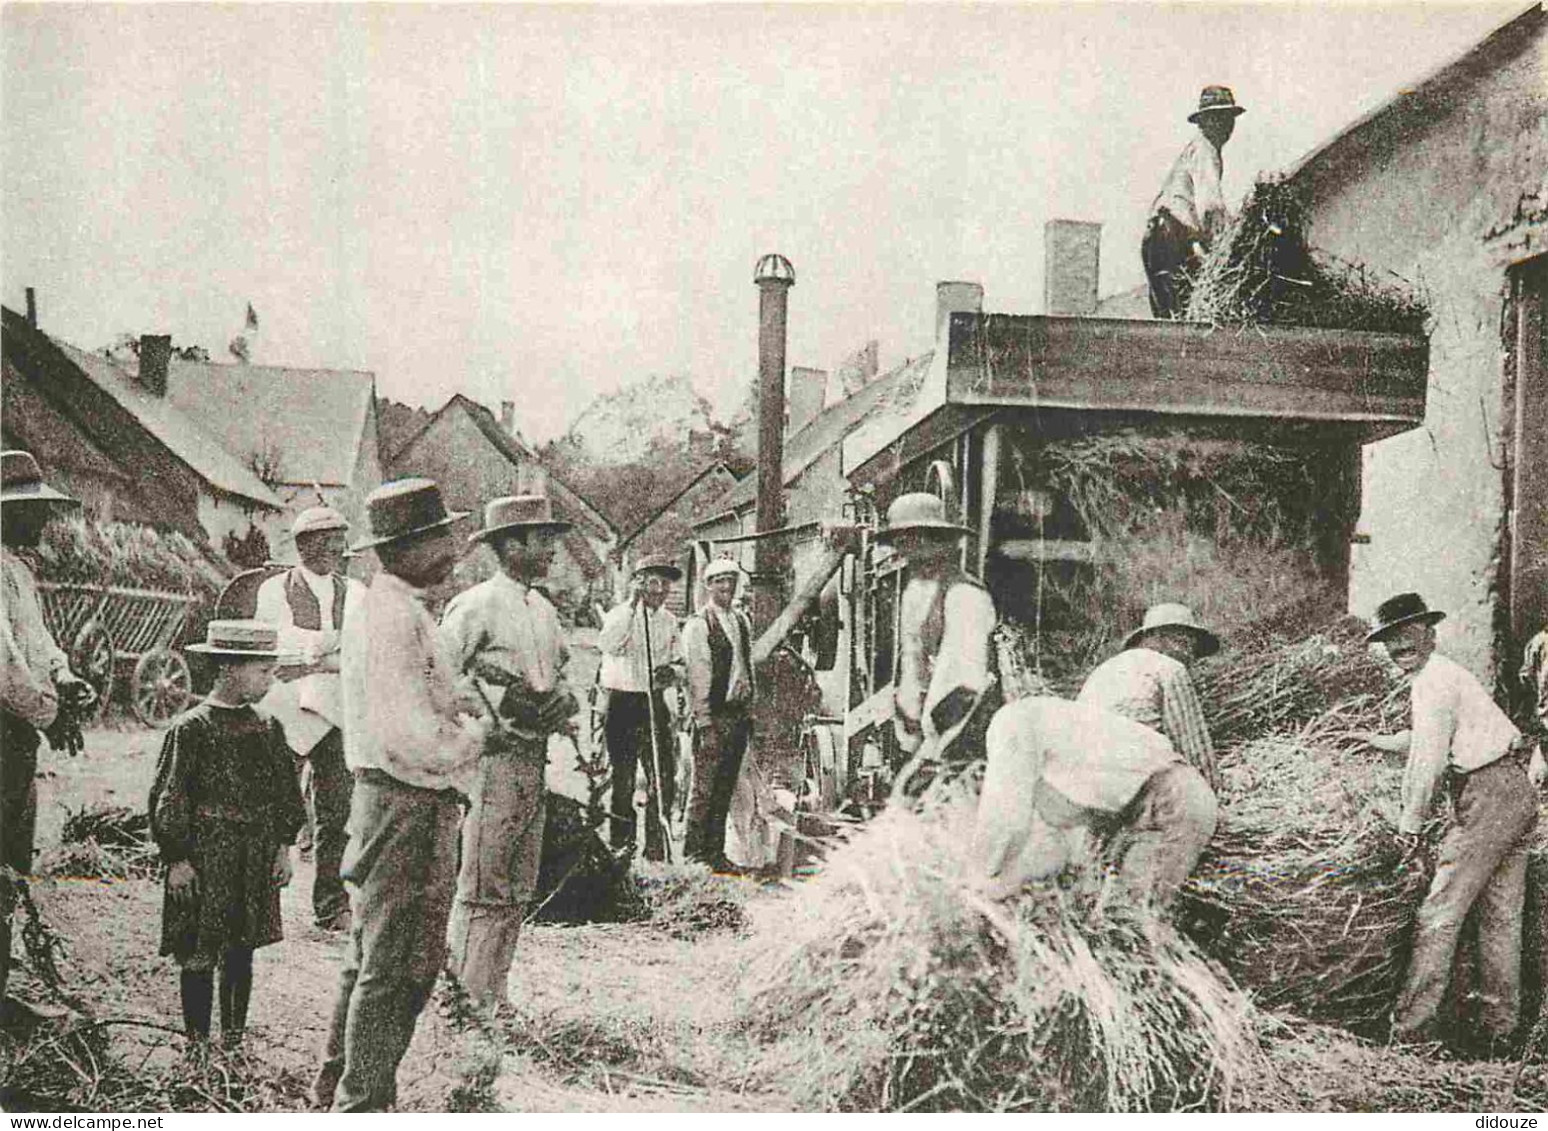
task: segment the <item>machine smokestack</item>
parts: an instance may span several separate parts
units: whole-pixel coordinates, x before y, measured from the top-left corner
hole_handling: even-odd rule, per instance
[[[783,455],[788,292],[795,282],[794,268],[784,256],[772,252],[758,260],[754,280],[759,290],[759,364],[757,496],[756,521],[759,533],[776,530],[784,526]],[[755,625],[759,632],[776,618],[783,604],[789,550],[780,538],[766,538],[756,542],[753,610]]]

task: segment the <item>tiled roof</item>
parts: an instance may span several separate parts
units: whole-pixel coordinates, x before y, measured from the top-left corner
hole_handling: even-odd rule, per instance
[[[107,358],[86,352],[57,339],[50,340],[99,387],[111,396],[152,435],[210,485],[222,491],[282,510],[285,505],[254,473],[188,414],[167,399],[153,395],[142,388],[134,377]]]
[[[917,384],[921,373],[927,368],[933,353],[927,353],[878,377],[845,399],[826,409],[799,431],[784,440],[783,481],[787,487],[794,482],[823,454],[876,413],[887,411],[893,398]],[[695,520],[698,524],[754,504],[757,494],[757,477],[756,473],[745,476],[725,495]]]
[[[375,435],[365,436],[374,393],[374,377],[370,372],[195,362],[173,359],[169,364],[166,400],[195,420],[228,451],[239,456],[254,453],[277,457],[280,482],[348,486],[353,476],[362,439],[374,444]]]

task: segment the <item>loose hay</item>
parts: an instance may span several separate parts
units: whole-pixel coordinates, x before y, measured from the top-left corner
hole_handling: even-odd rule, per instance
[[[1218,238],[1193,279],[1187,319],[1226,327],[1266,324],[1402,333],[1423,333],[1429,320],[1428,300],[1421,290],[1392,272],[1375,272],[1308,248],[1306,202],[1303,193],[1286,180],[1270,178],[1257,181],[1229,229]]]
[[[61,831],[61,843],[43,854],[39,863],[40,873],[61,878],[126,879],[152,877],[158,873],[159,853],[150,837],[148,814],[121,806],[96,805],[69,812]]]
[[[824,872],[789,898],[755,909],[743,1017],[767,1049],[768,1069],[808,1105],[845,1110],[1196,1110],[1240,1107],[1250,1080],[1260,1103],[1281,1100],[1252,1031],[1253,1009],[1244,997],[1218,979],[1191,945],[1171,933],[1094,915],[1085,899],[1053,890],[1013,908],[988,903],[975,894],[968,852],[974,810],[970,794],[958,788],[925,815],[890,809],[836,850]]]

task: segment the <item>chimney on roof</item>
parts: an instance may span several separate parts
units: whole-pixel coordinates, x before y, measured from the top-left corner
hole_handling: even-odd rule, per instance
[[[843,360],[835,371],[829,386],[825,407],[836,403],[854,394],[877,377],[879,370],[879,344],[877,339],[870,339],[864,346]]]
[[[984,292],[983,286],[975,282],[951,281],[939,281],[937,287],[935,338],[937,349],[946,349],[949,344],[948,338],[952,313],[982,313]]]
[[[171,353],[171,335],[141,335],[138,370],[138,380],[141,386],[156,397],[165,397],[167,389],[169,364]]]
[[[790,369],[787,409],[786,436],[794,435],[812,421],[823,409],[829,374],[826,370],[796,366]]]
[[[36,329],[38,325],[36,298],[36,293],[34,287],[25,287],[25,296],[26,320],[29,328]]]
[[[1045,223],[1045,281],[1044,310],[1048,316],[1094,316],[1097,306],[1101,223],[1056,219]]]
[[[511,436],[515,436],[514,402],[509,400],[502,400],[500,404],[499,424],[503,432]]]

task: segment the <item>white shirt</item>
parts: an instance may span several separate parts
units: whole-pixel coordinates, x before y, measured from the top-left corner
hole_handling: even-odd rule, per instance
[[[364,595],[359,609],[346,618],[341,655],[345,756],[350,770],[378,769],[410,785],[433,789],[456,788],[467,794],[488,727],[481,720],[460,714],[456,662],[424,604],[422,593],[385,570],[377,574]]]
[[[455,597],[444,612],[440,629],[457,672],[465,674],[476,659],[507,674],[520,677],[533,692],[548,693],[558,686],[568,653],[557,613],[543,594],[501,572]],[[491,704],[498,704],[505,687],[479,682]]]
[[[1403,833],[1421,833],[1435,788],[1449,766],[1466,773],[1500,759],[1520,733],[1472,673],[1438,652],[1434,652],[1414,677],[1411,692],[1412,727],[1409,755],[1404,778],[1402,815],[1399,827]]]
[[[623,602],[606,613],[598,638],[598,645],[602,653],[600,676],[602,686],[608,690],[645,693],[650,689],[649,666],[646,662],[646,605]],[[649,628],[651,659],[655,667],[681,662],[678,618],[663,605],[649,614]]]
[[[1220,150],[1198,131],[1176,159],[1151,207],[1151,216],[1164,208],[1183,224],[1197,232],[1213,235],[1223,228],[1227,217],[1227,210],[1222,187],[1223,162]]]
[[[1153,774],[1180,760],[1169,741],[1155,730],[1094,706],[1051,697],[1028,697],[1009,704],[996,713],[986,735],[987,762],[976,823],[974,855],[994,896],[1009,894],[1027,880],[1049,876],[1079,860],[1090,844],[1090,826],[1069,803],[1098,814],[1117,815],[1130,803]],[[1044,796],[1051,786],[1056,796]],[[1056,812],[1068,816],[1050,820]]]
[[[54,681],[55,674],[68,668],[68,661],[46,627],[35,579],[26,563],[8,547],[0,548],[0,632],[0,706],[40,730],[52,725],[57,715],[58,697]]]
[[[931,713],[945,697],[959,686],[979,694],[989,686],[990,639],[996,625],[994,602],[985,589],[966,581],[952,580],[943,583],[950,585],[942,607],[941,641],[932,654],[922,634],[942,581],[931,578],[916,578],[909,580],[902,597],[900,619],[901,651],[899,676],[895,699],[898,714],[912,723],[917,723],[924,738],[939,740]],[[918,748],[919,742],[906,740],[900,735],[906,749]]]
[[[267,579],[258,590],[254,618],[278,626],[280,650],[297,654],[312,666],[337,653],[341,644],[333,614],[335,579],[346,586],[344,620],[346,625],[358,610],[365,590],[361,584],[338,575],[314,573],[303,565],[296,568],[319,604],[321,630],[312,630],[296,627],[287,592],[290,570]],[[295,752],[304,756],[332,729],[342,725],[343,713],[339,672],[323,671],[288,681],[277,680],[260,704],[280,722],[288,743]]]

